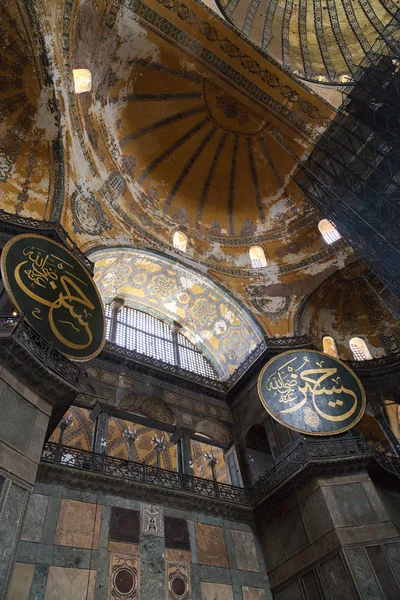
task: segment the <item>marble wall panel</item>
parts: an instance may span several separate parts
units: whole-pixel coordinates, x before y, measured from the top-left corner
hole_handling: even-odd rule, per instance
[[[378,599],[383,600],[383,597],[379,591],[370,565],[365,552],[364,548],[350,548],[345,551],[351,570],[363,598],[370,600]]]
[[[39,494],[32,494],[30,498],[25,516],[21,535],[21,539],[25,541],[39,542],[41,538],[41,535],[45,519],[48,505],[49,497]]]
[[[227,553],[223,533],[223,529],[219,527],[204,524],[197,522],[195,523],[196,541],[198,563],[228,568],[229,566]]]
[[[127,555],[138,556],[140,553],[140,549],[139,544],[131,544],[120,542],[108,541],[108,551],[115,553],[119,553]]]
[[[54,543],[58,545],[67,546],[71,546],[79,548],[97,548],[99,541],[99,532],[101,520],[101,507],[94,504],[67,499],[62,499],[61,502]]]
[[[369,500],[361,483],[356,483],[352,484],[333,485],[333,490],[334,496],[345,525],[350,526],[366,525],[376,523],[378,520]]]
[[[231,585],[213,583],[209,583],[201,582],[201,588],[202,600],[234,600],[233,589]]]
[[[19,394],[14,389],[3,382],[0,382],[0,413],[2,417],[0,421],[0,440],[18,450],[24,454],[28,454],[33,429],[37,414],[37,408],[28,402]]]
[[[190,541],[187,521],[184,519],[174,517],[164,516],[165,542],[167,548],[179,550],[190,551]]]
[[[30,592],[35,566],[30,564],[16,563],[14,568],[7,595],[7,600],[29,600]]]
[[[137,558],[130,556],[119,554],[111,554],[110,568],[109,589],[109,598],[112,600],[122,600],[130,598],[138,598],[139,588],[139,563]]]
[[[113,541],[130,543],[135,544],[139,544],[140,534],[140,512],[123,508],[113,507],[111,514],[109,538]]]
[[[190,565],[187,563],[182,563],[175,561],[167,561],[166,566],[166,578],[167,600],[188,600],[191,596]]]
[[[246,587],[242,587],[243,600],[266,600],[266,594],[265,590],[261,589],[262,588]]]
[[[285,551],[277,522],[274,518],[273,520],[263,525],[264,528],[261,533],[261,542],[265,561],[268,572],[269,571],[275,568],[286,560],[286,556]]]
[[[58,567],[50,567],[49,569],[45,593],[44,600],[93,600],[94,581],[94,577],[89,570],[77,569]]]
[[[299,580],[295,579],[275,593],[274,592],[274,596],[275,600],[303,600],[303,596],[300,585]]]
[[[165,596],[165,542],[164,538],[153,536],[143,536],[141,541],[140,556],[140,569],[143,574],[140,587],[140,600],[164,600]]]
[[[11,482],[6,482],[4,488],[6,493],[0,515],[0,599],[3,595],[13,562],[14,553],[18,542],[18,536],[20,525],[22,522],[23,516],[28,498],[28,491],[25,489]]]
[[[333,523],[325,498],[321,489],[319,488],[304,498],[301,503],[301,511],[306,529],[311,540],[314,541],[318,539],[333,528]]]
[[[288,558],[294,555],[309,544],[307,533],[303,521],[299,506],[295,505],[278,519],[278,526],[286,553]]]
[[[231,530],[232,539],[234,548],[237,567],[240,570],[259,572],[260,568],[253,534],[245,531]]]
[[[177,550],[173,549],[168,549],[167,547],[166,552],[166,558],[171,561],[176,561],[184,563],[190,563],[192,560],[192,553],[188,551]]]
[[[393,572],[396,574],[398,580],[400,581],[400,541],[396,541],[386,544],[385,545],[385,549],[389,558]]]
[[[345,566],[342,556],[339,553],[332,556],[328,559],[320,564],[320,575],[327,597],[337,600],[355,600],[356,598],[355,592],[348,573]]]

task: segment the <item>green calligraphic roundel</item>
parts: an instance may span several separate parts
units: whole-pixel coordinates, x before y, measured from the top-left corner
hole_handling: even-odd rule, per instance
[[[364,389],[357,376],[343,363],[335,358],[321,352],[307,350],[285,352],[275,357],[265,365],[258,378],[258,393],[264,407],[273,418],[290,429],[309,435],[331,435],[343,432],[354,426],[361,418],[365,410],[366,401]]]
[[[82,361],[91,359],[98,354],[104,345],[105,335],[103,304],[91,275],[74,256],[71,252],[56,242],[43,236],[31,234],[22,234],[11,239],[6,245],[1,256],[1,270],[4,283],[11,300],[33,328],[56,349],[69,358]]]

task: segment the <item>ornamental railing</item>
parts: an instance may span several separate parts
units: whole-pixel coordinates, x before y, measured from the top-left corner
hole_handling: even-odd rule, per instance
[[[24,320],[23,315],[15,317],[6,315],[0,315],[0,339],[9,338],[15,341],[33,356],[35,360],[39,362],[44,366],[75,387],[78,383],[80,372],[80,368],[56,350],[42,337]]]
[[[160,487],[175,491],[185,492],[208,498],[239,505],[249,506],[248,494],[246,489],[211,480],[191,476],[175,471],[171,471],[144,464],[118,458],[99,453],[94,453],[50,442],[47,442],[44,447],[41,459],[43,463],[47,463],[84,471],[96,472],[103,475],[115,477],[134,483]]]
[[[186,370],[181,367],[174,365],[153,357],[118,345],[111,342],[107,341],[103,351],[131,360],[142,365],[146,365],[152,368],[159,369],[167,373],[170,373],[186,379],[189,379],[197,384],[213,388],[222,392],[225,391],[226,384],[224,382],[214,379],[209,378],[195,372]]]
[[[357,373],[361,373],[369,371],[374,371],[375,369],[389,367],[398,363],[400,363],[400,349],[397,351],[382,357],[359,361],[344,361],[346,365]]]
[[[118,345],[109,341],[105,344],[104,351],[144,365],[164,371],[218,391],[227,393],[237,382],[255,363],[263,354],[269,350],[271,351],[304,348],[311,346],[311,340],[306,336],[297,337],[267,338],[259,343],[239,366],[227,381],[220,381],[216,379],[212,379],[192,371],[190,371],[139,352]]]
[[[56,466],[67,467],[82,472],[88,471],[138,484],[143,484],[180,492],[184,492],[206,498],[248,507],[255,506],[307,468],[313,466],[329,468],[340,462],[345,463],[355,462],[365,465],[374,460],[386,470],[400,479],[400,459],[372,449],[363,437],[327,439],[315,441],[300,437],[291,451],[249,489],[234,486],[212,480],[191,476],[175,471],[170,471],[145,464],[109,456],[103,453],[95,453],[51,442],[46,443],[43,450],[41,462]]]
[[[290,479],[298,472],[300,472],[314,463],[320,465],[345,460],[345,461],[361,459],[371,456],[371,450],[364,438],[360,437],[349,438],[325,439],[316,441],[312,441],[304,438],[299,438],[293,450],[288,454],[252,486],[249,491],[252,504],[255,504],[265,497],[269,495],[282,484]]]

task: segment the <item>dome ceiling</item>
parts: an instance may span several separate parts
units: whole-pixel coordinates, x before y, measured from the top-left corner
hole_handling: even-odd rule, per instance
[[[399,0],[299,0],[295,2],[291,0],[220,0],[221,8],[224,14],[245,36],[294,73],[310,81],[334,83],[342,83],[348,80],[354,70],[400,5]]]
[[[327,247],[317,229],[319,214],[305,203],[292,178],[299,161],[310,152],[316,139],[332,117],[332,108],[253,48],[202,4],[187,0],[187,10],[179,12],[157,0],[117,3],[43,1],[36,9],[21,0],[13,0],[1,11],[1,26],[7,30],[0,43],[1,110],[0,141],[6,149],[6,138],[14,140],[1,159],[1,205],[8,211],[26,217],[59,220],[74,242],[85,252],[107,247],[154,248],[197,268],[223,287],[253,314],[268,335],[292,334],[295,313],[303,295],[312,292],[327,276],[351,260],[351,250],[341,242]],[[90,69],[93,90],[78,95],[74,93],[72,68]],[[262,245],[267,257],[267,267],[253,270],[248,251],[252,244]],[[189,237],[185,254],[172,247],[173,235],[179,228]],[[51,79],[45,71],[46,61],[51,67]],[[43,29],[43,43],[35,33]],[[34,115],[26,120],[25,109]]]
[[[134,176],[137,182],[152,198],[162,213],[178,223],[210,235],[238,236],[264,232],[280,226],[298,214],[303,197],[290,177],[296,167],[296,162],[292,155],[300,156],[304,151],[300,140],[284,129],[277,141],[271,121],[261,117],[212,80],[184,68],[174,56],[168,56],[168,67],[154,61],[132,57],[130,63],[132,69],[129,80],[121,86],[120,74],[120,57],[118,53],[110,65],[112,73],[105,114],[112,114],[114,121],[109,128],[117,139],[124,159],[134,165]]]
[[[22,7],[18,8],[12,1],[0,4],[0,205],[1,209],[23,216],[38,218],[54,219],[55,214],[51,212],[51,197],[55,191],[51,163],[53,150],[57,150],[58,125],[51,82],[46,75],[42,64],[35,52],[35,41],[29,29],[27,15]]]

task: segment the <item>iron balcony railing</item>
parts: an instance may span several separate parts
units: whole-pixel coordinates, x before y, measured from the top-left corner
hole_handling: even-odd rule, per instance
[[[77,386],[79,378],[80,372],[79,367],[56,350],[24,320],[24,315],[15,316],[4,315],[0,315],[0,339],[12,339],[33,356],[36,360],[73,386]]]
[[[246,489],[211,480],[191,476],[175,471],[171,471],[144,464],[118,458],[99,453],[94,453],[50,442],[46,442],[42,455],[42,462],[85,471],[92,471],[105,475],[119,478],[140,484],[145,484],[193,494],[213,499],[245,506],[249,506],[249,497]]]
[[[364,464],[375,461],[400,480],[400,459],[372,448],[362,436],[321,440],[315,441],[299,437],[291,451],[249,489],[238,487],[215,481],[196,477],[140,463],[109,456],[103,453],[95,453],[51,442],[44,445],[41,462],[83,471],[90,471],[140,484],[145,484],[175,491],[181,491],[211,499],[248,507],[256,505],[298,474],[312,465],[328,467],[340,462],[356,462]]]
[[[315,464],[321,465],[332,462],[366,459],[371,455],[371,450],[364,438],[360,437],[348,438],[326,439],[315,441],[303,438],[299,439],[291,452],[290,452],[279,462],[253,485],[249,491],[252,504],[254,505],[267,496],[271,494],[274,490],[310,465]]]

